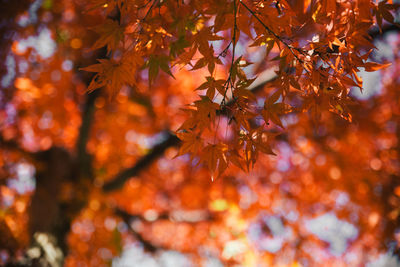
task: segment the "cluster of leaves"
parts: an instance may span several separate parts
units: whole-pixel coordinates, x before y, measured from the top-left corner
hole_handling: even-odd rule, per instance
[[[271,148],[271,141],[277,130],[284,127],[279,117],[290,112],[309,112],[316,121],[323,110],[329,110],[350,121],[352,117],[348,109],[350,88],[355,87],[362,89],[362,80],[357,73],[362,67],[367,71],[374,71],[387,66],[368,61],[369,55],[374,47],[368,32],[375,22],[382,28],[382,18],[394,24],[392,12],[398,9],[398,5],[366,0],[341,2],[335,0],[309,1],[296,5],[284,0],[254,1],[235,0],[231,1],[195,1],[123,0],[114,1],[92,0],[89,6],[89,11],[102,13],[104,22],[94,28],[100,36],[93,46],[94,49],[106,46],[109,55],[107,59],[99,59],[99,63],[83,69],[96,73],[89,87],[89,91],[105,86],[111,95],[115,95],[124,84],[135,87],[139,70],[147,69],[147,79],[150,85],[155,82],[160,70],[173,77],[172,67],[188,67],[192,70],[207,68],[209,75],[197,90],[206,91],[201,97],[187,108],[188,118],[176,132],[183,143],[178,155],[189,153],[208,166],[213,175],[220,175],[230,163],[247,169],[255,163],[259,152],[274,154]],[[271,51],[275,54],[273,61],[277,62],[276,79],[272,84],[278,89],[265,99],[263,107],[259,107],[255,96],[251,91],[254,78],[248,78],[249,73],[246,69],[251,63],[235,50],[242,51],[248,47],[264,49],[266,60]],[[221,116],[227,116],[229,122],[225,127],[234,133],[230,136],[219,134]],[[217,65],[230,65],[229,70],[225,77],[218,75]],[[297,104],[288,98],[291,94],[297,97]],[[223,60],[230,51],[230,60]],[[215,47],[220,47],[217,53]]]
[[[45,1],[39,10],[37,28],[33,25],[20,29],[13,39],[10,55],[15,61],[17,76],[7,95],[1,93],[0,104],[0,264],[17,260],[24,254],[35,256],[37,249],[27,249],[36,239],[35,230],[57,236],[57,247],[40,249],[42,259],[50,252],[62,249],[66,266],[107,266],[110,260],[131,246],[142,247],[148,251],[177,250],[191,257],[198,266],[207,265],[206,260],[217,259],[226,265],[257,266],[364,265],[399,237],[394,235],[398,226],[400,200],[399,139],[399,59],[398,42],[393,44],[395,57],[388,58],[395,66],[381,72],[384,82],[379,94],[348,110],[350,87],[362,87],[357,70],[374,71],[384,66],[367,60],[371,46],[367,31],[375,22],[383,28],[388,26],[378,18],[392,23],[391,15],[397,6],[389,2],[352,1],[145,1],[111,0],[105,1]],[[57,51],[49,58],[41,58],[34,48],[23,50],[24,41],[44,29],[49,29],[57,42]],[[322,239],[307,228],[307,220],[326,216],[340,218],[333,223],[334,243],[329,237],[332,225],[324,224]],[[98,63],[86,68],[96,74],[91,82],[88,74],[70,66],[89,66],[97,57]],[[180,149],[175,135],[165,135],[165,129],[178,129],[175,133],[182,140]],[[357,237],[347,235],[349,223],[357,227]],[[340,238],[346,250],[338,257],[336,244]],[[210,184],[209,171],[215,176],[223,172],[223,176]],[[189,163],[188,157],[172,158],[187,153],[200,167]],[[264,78],[263,69],[273,69],[274,76]],[[347,124],[341,117],[350,120],[350,114],[357,123]],[[316,127],[307,113],[320,122]],[[191,103],[182,112],[178,111],[185,103]],[[115,98],[107,102],[105,92]],[[15,20],[26,19],[28,12]],[[106,89],[87,93],[101,87]]]

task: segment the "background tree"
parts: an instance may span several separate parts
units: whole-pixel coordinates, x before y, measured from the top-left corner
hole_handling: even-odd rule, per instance
[[[394,15],[399,5],[391,2],[325,0],[321,1],[161,1],[157,0],[29,1],[15,3],[3,0],[0,30],[2,34],[1,103],[0,261],[7,265],[94,266],[106,265],[123,252],[120,264],[130,255],[149,253],[160,262],[170,258],[184,260],[183,265],[206,266],[215,262],[227,265],[252,266],[317,266],[321,264],[336,266],[355,266],[372,261],[387,251],[396,252],[400,193],[399,177],[399,105],[398,80],[399,43]],[[354,97],[362,87],[361,69],[380,72],[378,76],[364,76],[368,85],[377,84],[375,94],[370,88],[361,100]],[[144,265],[142,256],[129,262]],[[382,47],[381,53],[371,52],[374,46]]]

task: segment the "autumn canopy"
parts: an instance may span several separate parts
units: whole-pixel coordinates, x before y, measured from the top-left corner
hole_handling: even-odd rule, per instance
[[[384,262],[395,261],[400,242],[400,64],[399,5],[396,1],[348,0],[268,0],[264,1],[236,0],[0,0],[0,199],[0,265],[18,266],[384,266]]]

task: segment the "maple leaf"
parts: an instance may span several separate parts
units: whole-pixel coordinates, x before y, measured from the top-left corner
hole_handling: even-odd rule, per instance
[[[178,55],[180,55],[186,51],[184,49],[188,47],[190,44],[187,39],[186,36],[182,35],[175,41],[176,42],[171,43],[170,52],[170,56],[174,58]]]
[[[233,114],[233,118],[240,127],[242,127],[247,130],[251,130],[252,126],[251,128],[250,120],[256,117],[258,115],[255,113],[250,111],[247,106],[238,104],[241,106],[239,110],[234,110]]]
[[[202,129],[206,127],[215,121],[216,114],[217,110],[221,107],[216,103],[212,102],[207,96],[200,96],[202,100],[195,101],[194,104],[197,109],[196,113],[196,117],[195,117],[198,122],[200,128]]]
[[[274,38],[263,35],[259,37],[258,36],[256,40],[248,47],[262,46],[266,46],[266,56],[267,58],[273,48],[275,44],[275,40]]]
[[[228,163],[226,155],[227,149],[228,151],[228,147],[227,145],[222,143],[217,143],[219,144],[209,144],[203,149],[202,154],[200,158],[202,162],[205,162],[208,168],[212,174],[212,177],[217,177],[221,175],[226,169],[228,167]]]
[[[88,66],[89,67],[82,68],[82,70],[90,72],[97,72],[93,78],[88,87],[89,92],[101,87],[105,87],[109,91],[111,96],[116,94],[124,84],[133,85],[137,82],[132,75],[132,65],[128,64],[124,61],[117,62],[113,60],[103,59],[97,59],[100,63]]]
[[[246,170],[243,167],[243,160],[241,156],[240,155],[237,150],[233,149],[232,149],[228,151],[226,155],[229,162],[238,167],[244,171]]]
[[[365,71],[370,72],[376,71],[387,67],[391,65],[391,63],[383,64],[381,64],[373,62],[366,62],[364,65]]]
[[[217,57],[214,56],[214,50],[213,45],[209,45],[209,41],[225,40],[224,38],[219,36],[215,34],[211,31],[211,27],[205,27],[198,32],[194,37],[194,41],[198,46],[198,50],[204,57],[197,61],[192,70],[195,70],[203,67],[207,65],[210,74],[213,74],[215,68],[215,64],[222,64],[221,60]]]
[[[118,22],[110,19],[107,19],[104,23],[100,25],[95,28],[95,31],[100,34],[100,36],[98,40],[94,43],[93,48],[94,49],[100,48],[104,46],[107,46],[107,51],[109,52],[112,50],[116,50],[118,47],[120,43],[124,38],[124,27],[120,26]]]
[[[190,132],[179,132],[178,134],[177,132],[177,137],[182,140],[182,145],[179,150],[178,154],[175,157],[186,154],[187,153],[191,153],[190,156],[192,160],[194,156],[194,155],[198,154],[198,153],[201,149],[203,146],[203,142],[199,135],[194,134],[196,133]]]
[[[198,47],[194,46],[192,47],[186,51],[183,52],[179,55],[177,61],[172,65],[179,64],[185,66],[185,65],[190,64],[190,62],[195,54],[197,50],[197,48]]]
[[[279,116],[286,114],[292,111],[292,109],[290,105],[283,103],[276,103],[281,96],[282,95],[282,91],[278,90],[269,98],[265,101],[264,106],[262,113],[262,116],[267,124],[269,120],[283,128],[284,128],[280,119]]]
[[[207,81],[200,85],[196,90],[207,90],[206,96],[210,99],[214,99],[213,98],[215,94],[215,90],[217,90],[223,97],[226,93],[225,88],[224,89],[225,80],[222,79],[216,80],[212,77],[210,76],[208,76],[206,77]]]
[[[201,99],[194,102],[194,105],[187,109],[184,109],[185,112],[189,113],[189,118],[179,127],[178,131],[191,131],[195,129],[200,132],[206,128],[210,128],[210,125],[214,123],[217,111],[220,107],[220,105],[211,101],[207,96],[201,96],[200,95]]]
[[[148,76],[149,84],[152,84],[155,80],[158,74],[160,69],[172,77],[175,78],[170,70],[169,61],[168,57],[164,55],[151,55],[146,65],[148,66]]]
[[[390,13],[392,12],[389,11],[398,9],[400,6],[399,4],[387,4],[388,0],[383,0],[385,1],[380,1],[377,6],[374,10],[374,12],[376,16],[376,20],[380,30],[382,29],[383,19],[383,18],[387,21],[398,26],[400,26],[400,24],[394,22],[394,16]]]
[[[269,139],[277,135],[275,134],[269,134],[264,131],[262,126],[256,129],[252,129],[246,133],[243,133],[241,139],[244,144],[244,156],[247,167],[247,170],[249,170],[251,165],[253,166],[256,161],[258,157],[258,153],[259,151],[263,153],[272,155],[276,155],[272,150],[269,143]]]
[[[352,115],[348,107],[350,105],[354,105],[355,103],[354,101],[349,98],[345,97],[347,98],[335,99],[337,98],[330,99],[330,106],[329,111],[330,111],[337,114],[342,118],[348,121],[348,122],[352,122]]]
[[[235,89],[234,92],[235,97],[240,98],[247,100],[250,100],[255,101],[256,99],[255,95],[249,90],[239,87]]]

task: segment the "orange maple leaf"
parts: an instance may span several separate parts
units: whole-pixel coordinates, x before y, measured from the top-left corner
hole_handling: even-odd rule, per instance
[[[277,90],[271,97],[266,100],[264,104],[264,108],[262,112],[262,116],[267,124],[269,120],[283,128],[284,128],[282,124],[281,120],[279,116],[286,114],[292,111],[292,110],[291,106],[287,104],[282,102],[280,103],[276,103],[280,97],[282,92],[281,90]]]
[[[117,62],[113,60],[103,59],[98,59],[100,63],[89,66],[81,69],[90,72],[96,72],[88,88],[89,92],[101,87],[105,87],[113,96],[117,93],[124,84],[135,85],[135,80],[132,74],[132,65],[127,63],[123,61]]]
[[[94,43],[93,48],[94,49],[100,48],[104,46],[107,46],[107,50],[109,53],[112,49],[113,50],[117,49],[121,41],[123,40],[124,36],[124,27],[120,25],[119,24],[118,22],[110,19],[107,19],[104,23],[100,25],[95,28],[95,31],[100,34],[100,36],[98,40]]]

